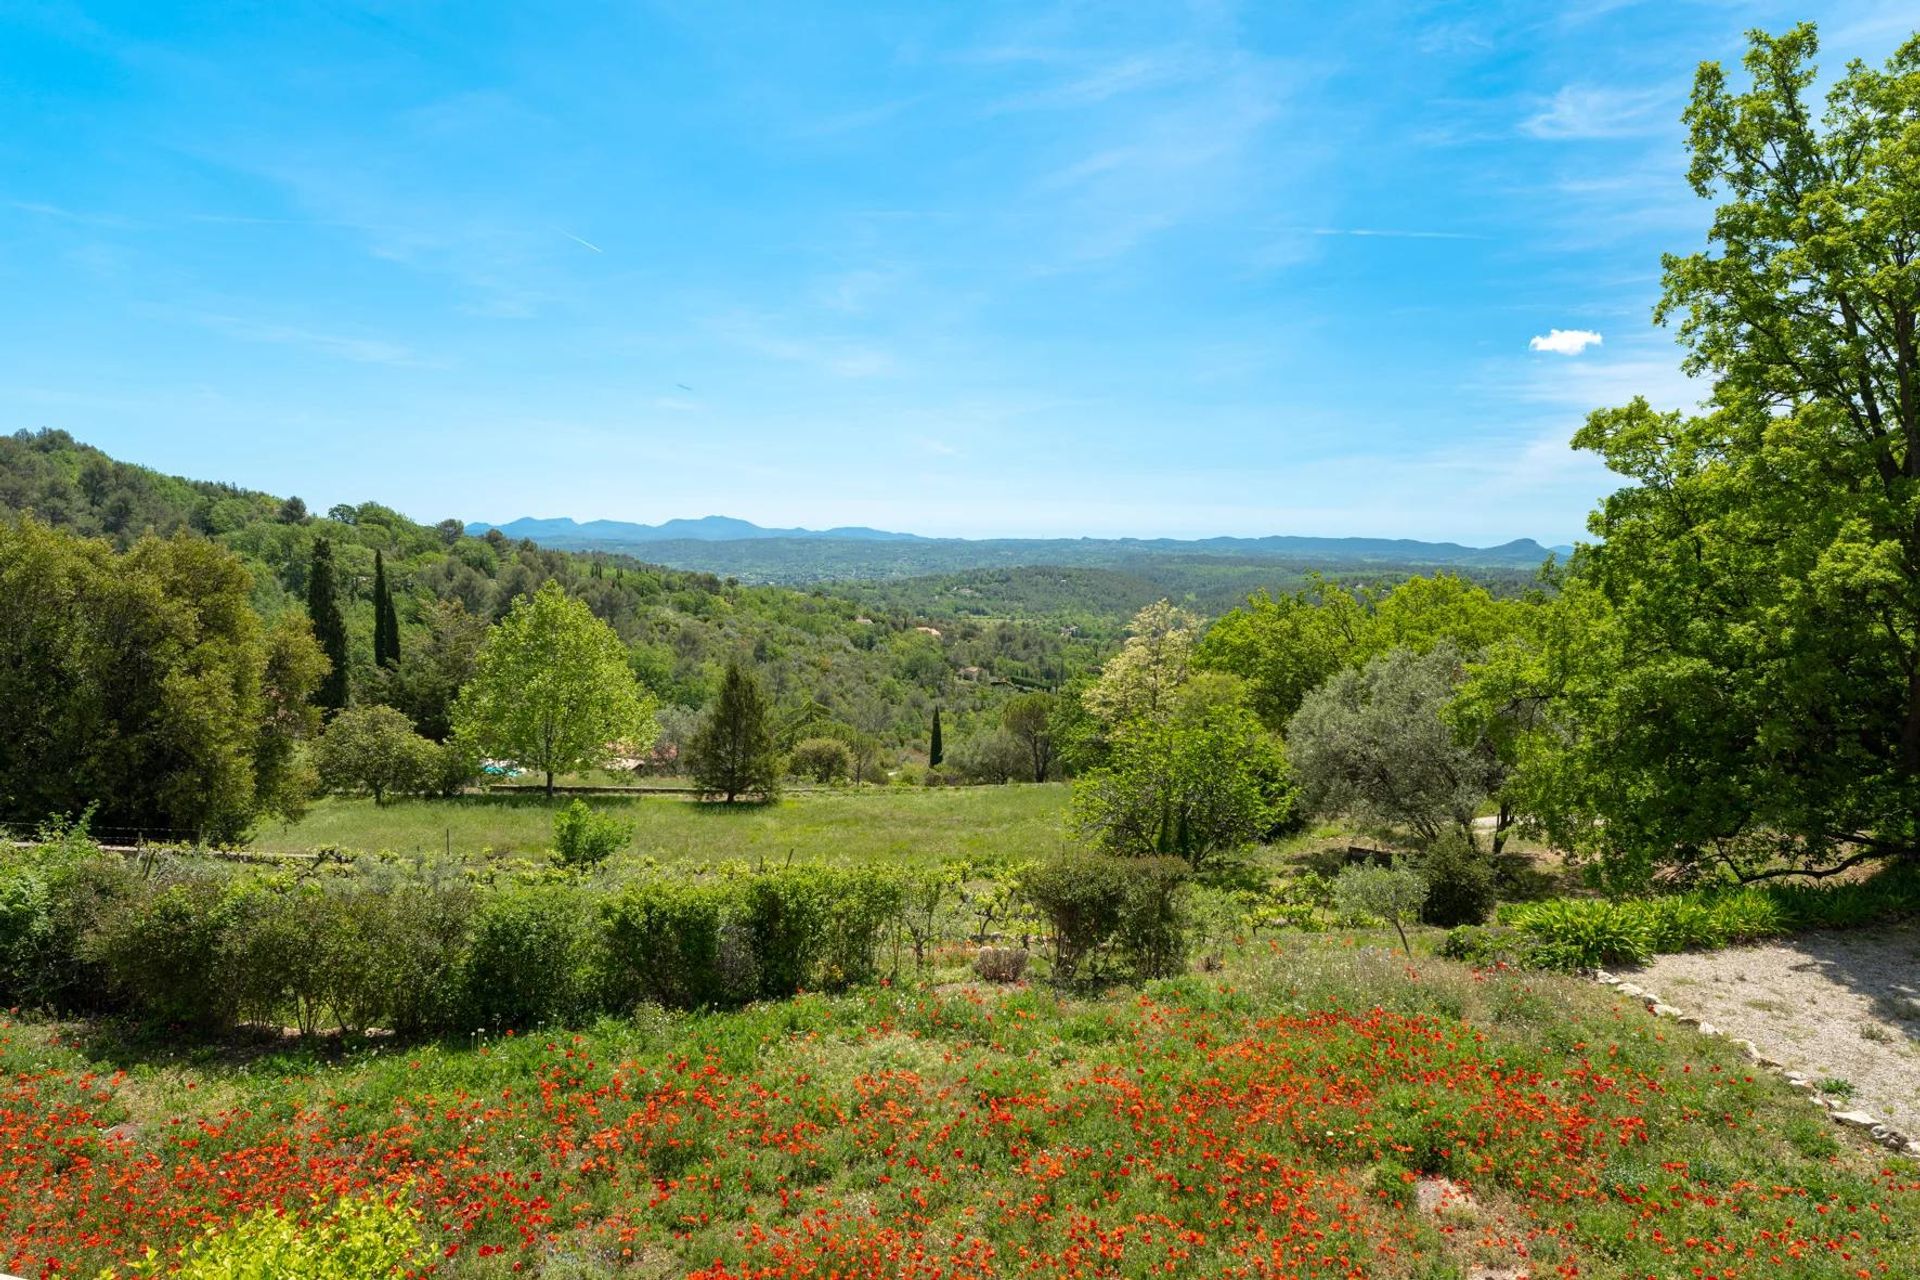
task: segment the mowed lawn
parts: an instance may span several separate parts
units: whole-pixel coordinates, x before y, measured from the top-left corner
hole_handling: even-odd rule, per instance
[[[737,860],[880,860],[927,865],[949,859],[1026,858],[1057,850],[1069,839],[1064,822],[1069,790],[1065,783],[964,788],[899,788],[795,793],[770,806],[704,804],[672,795],[586,797],[590,806],[634,821],[636,829],[629,855],[673,863],[713,863]],[[270,825],[259,832],[251,847],[264,852],[305,852],[328,847],[353,852],[451,852],[462,856],[532,854],[550,847],[554,808],[568,801],[535,795],[489,796],[395,801],[379,806],[366,799],[321,800],[300,823]]]

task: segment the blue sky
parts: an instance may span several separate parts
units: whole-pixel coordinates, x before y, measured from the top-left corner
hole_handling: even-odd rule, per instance
[[[1611,478],[1565,443],[1588,409],[1641,393],[1668,405],[1690,400],[1670,339],[1650,328],[1660,252],[1700,245],[1707,212],[1684,186],[1679,111],[1698,60],[1738,58],[1744,28],[1819,21],[1829,69],[1855,54],[1879,61],[1918,24],[1908,3],[1149,4],[314,4],[0,3],[0,429],[51,426],[163,470],[303,495],[314,506],[374,498],[424,520],[563,515],[645,520],[723,512],[771,524],[861,524],[958,535],[1370,534],[1473,541],[1571,540]]]

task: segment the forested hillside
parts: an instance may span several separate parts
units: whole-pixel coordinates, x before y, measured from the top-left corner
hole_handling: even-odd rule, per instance
[[[495,621],[549,578],[583,600],[626,641],[635,673],[662,705],[665,721],[708,700],[729,657],[750,661],[774,697],[784,731],[799,734],[811,722],[839,721],[905,746],[925,735],[936,702],[946,707],[950,731],[1019,688],[1059,684],[1099,659],[1103,636],[1116,637],[1130,607],[1082,636],[1049,621],[975,618],[813,590],[744,585],[704,573],[675,571],[622,555],[555,551],[499,535],[468,537],[457,519],[424,526],[380,505],[338,506],[324,514],[308,512],[301,500],[175,477],[113,459],[58,430],[0,436],[0,520],[30,514],[50,526],[129,547],[144,535],[202,534],[239,555],[252,571],[251,603],[269,623],[302,601],[317,540],[331,541],[348,632],[353,685],[407,709],[424,725],[443,720],[455,673],[428,669],[471,654],[480,624]],[[400,631],[398,673],[382,673],[373,662],[375,552],[393,587]]]

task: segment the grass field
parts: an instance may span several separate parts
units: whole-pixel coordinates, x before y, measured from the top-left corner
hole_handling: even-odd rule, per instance
[[[0,1018],[0,1269],[36,1279],[123,1269],[148,1243],[168,1252],[198,1234],[282,1210],[310,1223],[344,1201],[389,1200],[411,1219],[414,1275],[586,1277],[1146,1277],[1151,1275],[1456,1280],[1494,1266],[1497,1275],[1825,1280],[1920,1274],[1920,1168],[1845,1133],[1722,1040],[1704,1038],[1591,985],[1552,976],[1473,972],[1425,955],[1411,962],[1362,938],[1330,937],[1251,946],[1230,956],[1226,970],[1098,993],[976,986],[950,970],[834,996],[810,995],[724,1014],[639,1013],[583,1029],[439,1043],[124,1042],[102,1028]]]
[[[896,788],[796,793],[771,806],[701,804],[678,796],[588,797],[592,807],[629,818],[637,825],[632,854],[669,863],[712,863],[733,860],[881,860],[920,865],[952,858],[1035,857],[1061,847],[1068,788],[1064,783],[970,788]],[[551,846],[553,808],[543,796],[494,795],[435,800],[404,800],[376,807],[370,799],[329,799],[319,802],[301,822],[262,830],[252,847],[268,852],[303,852],[328,846],[356,852],[452,852],[458,855],[533,853]]]

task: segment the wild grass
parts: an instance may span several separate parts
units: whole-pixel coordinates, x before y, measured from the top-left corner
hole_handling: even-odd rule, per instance
[[[704,804],[679,795],[586,796],[589,808],[634,823],[634,837],[613,860],[651,858],[663,864],[713,864],[731,861],[878,861],[902,865],[1040,857],[1063,847],[1067,787],[1061,784],[957,788],[871,788],[793,794],[767,806]],[[329,847],[351,852],[446,853],[464,857],[537,854],[552,846],[554,813],[569,797],[479,795],[447,799],[401,800],[377,807],[370,799],[331,798],[319,801],[300,822],[259,831],[251,847],[265,852],[306,852]]]
[[[1431,1280],[1501,1265],[1596,1278],[1706,1274],[1822,1280],[1920,1270],[1920,1168],[1846,1136],[1727,1044],[1648,1017],[1629,1001],[1555,974],[1487,972],[1336,935],[1235,949],[1224,970],[1082,993],[980,983],[961,969],[835,996],[809,995],[722,1014],[641,1010],[572,1032],[424,1042],[274,1042],[250,1052],[199,1052],[56,1024],[0,1020],[0,1138],[12,1179],[0,1183],[0,1269],[97,1275],[146,1243],[178,1248],[199,1226],[348,1195],[380,1194],[421,1210],[422,1265],[445,1277],[844,1275],[1316,1275]],[[1433,1175],[1467,1186],[1480,1209],[1443,1219],[1417,1209],[1415,1183]],[[130,1136],[109,1144],[100,1129],[123,1122]]]

